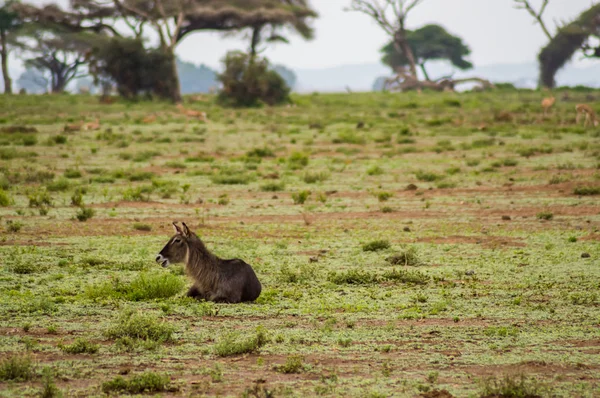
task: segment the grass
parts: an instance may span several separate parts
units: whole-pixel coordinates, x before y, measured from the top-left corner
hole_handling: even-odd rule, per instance
[[[164,321],[162,321],[155,316],[151,314],[135,312],[132,310],[127,310],[120,314],[115,323],[108,328],[105,332],[107,338],[116,339],[126,337],[134,339],[147,340],[161,343],[171,341],[174,331],[174,327]]]
[[[88,340],[83,338],[77,338],[72,344],[60,346],[61,350],[67,353],[74,354],[96,354],[99,350],[99,344],[92,343]]]
[[[109,381],[102,383],[102,391],[106,394],[116,393],[139,394],[147,394],[165,392],[176,391],[176,388],[171,387],[171,382],[169,376],[158,374],[154,372],[146,372],[139,375],[136,375],[126,379],[120,376],[117,377]]]
[[[263,328],[259,327],[253,335],[249,336],[234,332],[228,333],[221,337],[217,344],[214,347],[214,354],[220,357],[225,357],[257,352],[267,342],[267,338]]]
[[[364,244],[361,249],[366,252],[372,252],[384,250],[389,249],[391,246],[390,242],[386,240],[376,240]]]
[[[10,356],[0,361],[0,381],[11,381],[22,382],[30,380],[34,377],[34,372],[32,360],[27,356]]]
[[[540,398],[543,396],[547,396],[548,392],[543,389],[535,378],[531,378],[521,374],[517,376],[505,376],[502,378],[488,378],[484,383],[481,394],[482,398],[504,397],[509,398]]]
[[[142,395],[146,392],[128,392],[129,381],[146,371],[170,378],[169,391],[148,391],[147,395],[238,396],[257,394],[320,396],[415,396],[448,392],[454,396],[481,396],[484,387],[476,382],[494,375],[498,383],[516,370],[552,389],[540,396],[597,396],[600,361],[594,350],[599,340],[597,234],[600,221],[593,188],[598,186],[600,144],[594,131],[575,126],[572,105],[600,92],[568,90],[569,102],[558,98],[550,117],[540,117],[540,91],[500,89],[481,93],[373,93],[292,95],[295,106],[227,109],[217,106],[212,95],[184,99],[184,105],[208,112],[210,123],[200,125],[181,116],[172,104],[144,100],[101,105],[93,95],[0,96],[2,126],[35,126],[37,141],[23,147],[23,133],[0,133],[0,187],[10,198],[0,212],[0,360],[31,358],[29,381],[0,381],[0,389],[6,397],[54,396]],[[164,269],[153,260],[173,233],[172,221],[185,221],[219,258],[240,258],[252,266],[263,287],[255,303],[227,304],[198,301],[185,296],[191,283],[180,263]],[[101,130],[69,133],[60,145],[54,141],[65,125],[80,122],[83,114],[100,120]],[[119,378],[124,390],[103,393],[102,384]],[[96,210],[92,218],[80,223],[75,216],[81,207]],[[144,117],[156,114],[157,123],[143,124]],[[385,241],[368,248],[381,250],[363,251],[363,244]],[[553,215],[550,221],[536,217],[540,212]],[[550,370],[559,368],[564,377],[558,377]]]

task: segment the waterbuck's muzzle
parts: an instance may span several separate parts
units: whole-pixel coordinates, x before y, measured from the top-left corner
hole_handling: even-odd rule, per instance
[[[168,259],[163,256],[162,254],[158,254],[156,258],[156,262],[160,264],[161,264],[162,267],[168,267],[170,263]]]

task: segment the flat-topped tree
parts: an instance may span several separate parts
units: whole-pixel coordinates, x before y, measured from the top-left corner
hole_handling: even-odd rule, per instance
[[[27,4],[22,7],[26,13],[41,22],[45,20],[63,25],[76,30],[87,30],[109,32],[117,37],[123,35],[114,29],[115,21],[124,21],[136,37],[140,38],[149,30],[154,31],[159,40],[159,49],[172,60],[171,74],[170,79],[179,82],[175,60],[175,51],[178,44],[188,35],[194,32],[206,30],[225,31],[234,31],[261,26],[270,26],[277,27],[290,26],[301,32],[305,31],[304,18],[312,17],[314,13],[306,4],[306,0],[71,0],[69,10],[61,10],[58,6],[39,8]],[[177,102],[181,100],[179,84],[172,84],[173,89],[168,97]]]
[[[433,24],[427,25],[413,31],[407,31],[406,34],[407,41],[414,55],[415,61],[421,70],[427,82],[431,80],[427,72],[426,63],[433,60],[442,60],[450,62],[455,67],[462,70],[467,70],[473,67],[472,63],[465,59],[471,52],[468,46],[464,43],[460,37],[454,36],[446,31],[442,26]],[[405,67],[409,65],[409,61],[403,52],[398,52],[392,42],[380,50],[384,55],[381,61],[395,71],[400,67]]]
[[[88,75],[82,68],[86,63],[86,56],[90,50],[89,43],[85,38],[86,32],[74,33],[59,27],[52,29],[32,24],[24,28],[23,34],[26,51],[30,56],[24,60],[26,67],[35,69],[42,73],[50,83],[51,93],[61,93],[65,91],[67,85],[73,80]]]

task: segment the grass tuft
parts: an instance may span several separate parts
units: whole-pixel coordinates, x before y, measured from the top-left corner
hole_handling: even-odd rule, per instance
[[[255,352],[259,350],[262,346],[266,344],[267,340],[266,334],[263,328],[259,326],[253,336],[249,337],[245,337],[240,333],[235,332],[227,334],[221,338],[214,348],[214,352],[217,356],[224,357]]]
[[[102,384],[102,391],[107,394],[114,393],[142,394],[147,393],[168,392],[177,391],[177,389],[170,385],[170,378],[166,375],[162,375],[152,372],[145,372],[145,373],[126,379],[121,376],[115,378]]]
[[[17,356],[12,356],[5,359],[0,362],[0,381],[16,381],[18,382],[27,381],[33,378],[34,374],[32,362],[29,357]]]
[[[390,242],[386,240],[377,240],[366,243],[362,246],[362,250],[366,252],[371,252],[385,250],[390,248],[391,246]]]

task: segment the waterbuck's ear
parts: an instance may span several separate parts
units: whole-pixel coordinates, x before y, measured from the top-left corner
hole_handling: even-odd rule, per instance
[[[183,233],[179,226],[176,223],[178,222],[173,222],[173,226],[176,234],[183,235]]]
[[[184,222],[182,222],[183,228],[183,235],[187,237],[189,237],[193,234]]]

